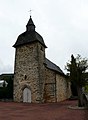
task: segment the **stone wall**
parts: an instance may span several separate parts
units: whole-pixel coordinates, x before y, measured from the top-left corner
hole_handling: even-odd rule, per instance
[[[47,68],[45,70],[46,75],[45,82],[45,87],[44,92],[45,90],[44,96],[45,102],[56,102],[56,77],[55,72]]]
[[[70,83],[68,82],[66,77],[59,74],[56,74],[56,89],[57,93],[56,91],[57,97],[57,102],[58,102],[68,99],[71,95]]]
[[[24,86],[28,86],[30,88],[32,96],[31,95],[32,99],[32,102],[39,102],[37,103],[41,102],[42,97],[41,92],[40,92],[42,88],[40,90],[41,83],[43,87],[43,82],[44,81],[43,78],[44,75],[43,74],[44,69],[43,71],[44,66],[41,71],[40,68],[40,67],[44,65],[43,64],[44,60],[43,59],[44,53],[42,53],[42,56],[40,52],[39,53],[40,48],[41,48],[39,43],[33,43],[33,44],[21,46],[16,48],[15,63],[14,81],[14,101],[20,102],[23,101],[23,90]]]
[[[58,73],[54,71],[47,68],[44,70],[46,71],[45,86],[45,92],[44,96],[45,102],[58,102],[68,99],[71,95],[70,83],[68,81],[66,77],[66,76],[61,75]]]
[[[44,95],[44,91],[45,79],[45,65],[44,67],[45,59],[45,49],[39,42],[38,44],[38,64],[39,68],[38,66],[39,74],[39,82],[40,96],[41,102],[44,102],[43,95]]]
[[[31,99],[33,103],[50,102],[58,102],[67,99],[70,95],[70,89],[69,84],[66,80],[65,76],[63,76],[56,72],[50,69],[49,69],[44,65],[45,61],[45,48],[38,42],[37,42],[27,45],[20,46],[16,48],[15,63],[14,81],[14,101],[21,102],[23,101],[23,91],[25,87],[29,88],[31,91]]]

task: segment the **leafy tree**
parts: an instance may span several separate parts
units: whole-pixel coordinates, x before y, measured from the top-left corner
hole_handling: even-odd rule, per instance
[[[73,55],[72,54],[70,63],[67,63],[66,69],[68,69],[66,70],[70,72],[70,77],[71,83],[72,81],[75,85],[77,89],[78,97],[78,106],[83,107],[81,106],[85,106],[85,104],[84,95],[82,89],[84,85],[85,87],[85,85],[87,82],[86,78],[85,80],[83,73],[84,74],[88,67],[88,60],[85,58],[80,58],[82,57],[78,54],[76,58],[75,59]]]
[[[12,99],[13,97],[13,79],[10,77],[8,81],[7,90],[7,97],[8,99]]]
[[[8,83],[6,87],[5,82],[3,83],[3,87],[0,87],[0,99],[13,99],[13,74],[2,74],[1,76],[0,74],[0,79],[4,80]]]

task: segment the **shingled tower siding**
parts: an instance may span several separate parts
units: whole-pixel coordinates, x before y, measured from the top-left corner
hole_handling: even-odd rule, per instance
[[[20,35],[17,40],[14,46],[16,48],[15,61],[14,79],[14,101],[21,102],[23,101],[23,91],[25,87],[29,88],[31,92],[31,102],[36,103],[40,103],[44,101],[43,99],[43,95],[45,80],[45,69],[44,65],[45,57],[45,47],[46,47],[44,43],[43,39],[35,30],[35,26],[31,18],[30,16],[30,18],[27,25],[27,31]]]

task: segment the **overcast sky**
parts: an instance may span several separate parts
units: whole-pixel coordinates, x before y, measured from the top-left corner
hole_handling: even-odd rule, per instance
[[[36,27],[36,31],[40,34],[41,34],[48,48],[46,50],[46,57],[56,64],[64,71],[64,67],[66,63],[70,58],[71,54],[75,55],[79,54],[83,57],[88,57],[88,0],[0,0],[0,74],[5,73],[10,73],[14,71],[14,63],[15,49],[12,47],[15,42],[17,39],[18,35],[25,31],[26,29],[26,25],[29,19],[30,15],[29,11],[32,9],[32,18]]]

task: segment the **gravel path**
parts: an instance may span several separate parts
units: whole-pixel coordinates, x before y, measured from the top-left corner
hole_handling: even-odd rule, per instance
[[[36,104],[21,103],[7,102],[0,102],[0,120],[88,120],[88,110],[73,110],[68,108],[68,106],[73,105],[73,106],[77,105],[77,101],[70,101],[68,100],[63,102],[57,103],[52,103]]]

